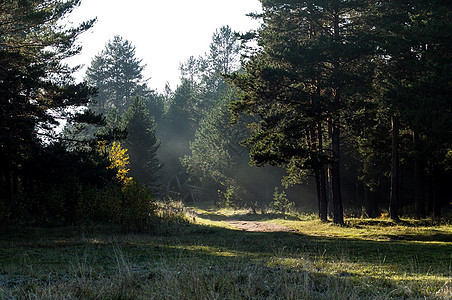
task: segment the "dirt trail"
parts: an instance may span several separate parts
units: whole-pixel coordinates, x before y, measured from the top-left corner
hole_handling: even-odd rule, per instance
[[[245,231],[254,232],[294,232],[296,231],[292,229],[285,226],[273,223],[262,222],[254,221],[246,221],[234,220],[230,220],[225,222],[237,228]]]
[[[241,215],[227,215],[219,213],[213,210],[207,210],[203,212],[192,210],[191,213],[196,216],[200,218],[208,219],[212,221],[222,221],[236,228],[244,231],[253,232],[295,232],[297,231],[286,226],[274,223],[259,221],[249,220],[249,214]]]

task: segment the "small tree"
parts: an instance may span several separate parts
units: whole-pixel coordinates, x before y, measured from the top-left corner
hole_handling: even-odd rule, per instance
[[[107,147],[106,143],[103,141],[99,142],[99,146],[101,153],[108,156],[108,160],[110,161],[110,165],[106,169],[116,170],[116,178],[121,184],[125,185],[131,182],[132,178],[127,176],[130,169],[128,169],[129,161],[129,156],[127,153],[127,149],[122,148],[120,142],[113,141],[111,147]]]
[[[283,214],[290,211],[294,206],[294,203],[288,200],[286,193],[283,191],[279,192],[278,186],[277,188],[276,186],[273,195],[273,200],[270,205],[270,208],[274,209],[274,210]]]

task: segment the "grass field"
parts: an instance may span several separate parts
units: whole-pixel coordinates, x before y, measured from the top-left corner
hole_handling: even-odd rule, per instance
[[[452,226],[447,224],[433,226],[427,221],[404,220],[398,225],[386,219],[367,220],[359,219],[347,219],[347,225],[342,227],[319,222],[315,217],[294,215],[284,216],[272,214],[252,215],[245,212],[217,211],[205,208],[191,208],[194,212],[189,215],[190,224],[180,224],[164,234],[125,234],[110,228],[93,228],[23,229],[3,232],[0,237],[0,299],[255,299],[452,299]],[[282,232],[249,232],[235,228],[230,221],[269,223],[283,225],[292,231]]]

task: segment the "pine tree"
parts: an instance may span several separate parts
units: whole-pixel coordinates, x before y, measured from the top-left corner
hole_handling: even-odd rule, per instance
[[[86,22],[75,28],[68,28],[60,24],[61,19],[79,5],[80,1],[41,0],[43,1],[0,1],[0,173],[0,198],[5,199],[8,205],[14,206],[14,202],[18,201],[20,194],[25,192],[27,183],[30,191],[32,178],[26,178],[29,174],[24,171],[24,165],[30,166],[38,162],[33,159],[43,151],[42,137],[52,141],[62,139],[53,129],[63,120],[72,123],[76,121],[88,123],[101,123],[101,118],[88,111],[82,112],[79,108],[85,107],[94,91],[85,84],[75,84],[72,74],[73,70],[66,65],[63,60],[79,52],[80,48],[74,42],[77,36],[91,27],[94,21]]]
[[[146,108],[144,102],[141,98],[136,97],[123,117],[123,126],[127,132],[127,138],[124,143],[124,148],[128,150],[130,161],[130,175],[134,177],[138,182],[145,185],[149,188],[157,195],[160,191],[160,169],[162,167],[157,158],[157,152],[160,146],[160,143],[155,136],[156,128],[153,118],[149,116],[149,113]]]
[[[363,42],[359,20],[359,6],[353,1],[271,1],[262,1],[264,11],[261,17],[265,23],[256,36],[260,47],[247,63],[245,74],[236,74],[230,78],[243,92],[242,100],[235,103],[233,107],[236,113],[245,113],[259,116],[262,120],[254,125],[254,135],[247,141],[251,148],[251,156],[257,164],[269,163],[282,165],[286,164],[293,178],[299,178],[300,170],[309,170],[318,172],[317,181],[320,186],[318,190],[322,219],[326,220],[324,176],[327,152],[323,145],[326,132],[330,133],[331,150],[330,165],[332,181],[332,191],[335,223],[343,223],[343,214],[340,178],[340,152],[342,120],[348,101],[360,85],[360,65],[356,63],[366,54],[366,46]]]
[[[392,148],[393,156],[391,177],[392,181],[390,209],[392,219],[399,220],[400,199],[399,184],[401,180],[398,175],[401,162],[400,155],[407,152],[413,153],[405,159],[414,160],[416,195],[416,214],[419,219],[425,215],[425,190],[426,166],[430,165],[431,176],[438,178],[436,172],[442,168],[442,162],[451,146],[452,131],[443,129],[452,127],[451,119],[446,112],[451,110],[450,95],[451,91],[450,66],[452,61],[450,35],[444,33],[451,31],[450,19],[451,13],[451,4],[444,1],[408,1],[398,0],[381,3],[376,2],[367,18],[367,23],[375,29],[370,33],[378,46],[377,69],[375,80],[376,100],[389,111],[394,126],[392,130]],[[414,151],[403,149],[400,135],[402,131],[411,131],[412,139],[411,147]],[[435,213],[439,214],[441,201],[434,200]]]
[[[168,111],[164,116],[158,130],[159,137],[162,141],[162,145],[159,157],[164,164],[165,180],[169,180],[172,177],[184,171],[178,159],[190,153],[189,146],[189,141],[193,139],[195,130],[202,112],[196,104],[195,93],[193,85],[187,80],[183,79],[181,84],[171,96],[169,103],[169,107]]]
[[[191,57],[184,63],[181,64],[180,68],[183,80],[187,80],[191,83],[192,87],[197,93],[197,107],[208,110],[211,106],[215,106],[216,100],[229,88],[222,75],[237,71],[240,67],[240,42],[233,31],[229,26],[223,26],[215,31],[212,36],[212,40],[210,44],[210,51],[197,58]]]
[[[253,172],[252,167],[248,166],[249,157],[245,147],[240,145],[240,141],[247,138],[249,131],[244,124],[230,124],[231,115],[228,109],[229,103],[236,98],[236,91],[230,87],[228,91],[224,93],[215,106],[210,109],[201,120],[195,134],[194,140],[190,144],[191,155],[186,155],[182,160],[182,164],[190,175],[199,179],[205,186],[214,187],[215,191],[219,190],[227,191],[226,194],[231,205],[248,206],[251,204],[243,195],[249,194],[249,183],[251,177],[254,184],[258,177]]]
[[[127,40],[117,35],[107,43],[105,49],[98,55],[94,57],[86,73],[86,79],[88,83],[98,89],[98,94],[95,99],[97,103],[94,108],[99,112],[106,113],[110,108],[115,107],[121,114],[125,112],[135,96],[145,97],[148,92],[142,73],[145,67],[142,63],[141,59],[136,58],[136,52],[135,47]]]

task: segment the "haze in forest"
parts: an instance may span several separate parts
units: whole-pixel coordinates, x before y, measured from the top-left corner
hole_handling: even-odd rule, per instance
[[[446,1],[402,0],[380,1],[313,0],[203,1],[0,0],[0,299],[151,299],[452,299],[452,194],[449,189],[452,178],[452,4]],[[256,31],[238,34],[259,24],[244,15],[257,10],[262,6],[262,13],[252,15],[262,23]],[[85,64],[78,74],[67,62]]]
[[[372,219],[388,212],[394,223],[407,214],[420,219],[430,216],[438,218],[451,207],[447,183],[452,177],[451,85],[450,80],[451,44],[444,32],[448,32],[449,6],[440,3],[406,6],[406,2],[293,1],[261,0],[263,14],[253,15],[263,23],[257,31],[242,35],[235,34],[241,28],[234,16],[227,13],[231,8],[242,17],[251,10],[232,1],[215,3],[198,1],[140,5],[130,0],[126,6],[112,0],[98,8],[89,1],[42,0],[38,1],[9,1],[0,3],[0,130],[0,192],[4,205],[0,210],[5,222],[19,222],[26,214],[33,224],[73,224],[87,221],[114,223],[129,228],[151,226],[157,201],[179,201],[183,204],[205,201],[217,207],[244,208],[263,214],[270,209],[285,213],[291,210],[317,211],[321,221],[345,224],[347,209]],[[73,80],[73,71],[64,61],[76,54],[81,44],[86,50],[77,59],[85,60],[86,68],[81,70],[83,82]],[[161,90],[149,79],[149,71],[161,80],[180,79],[175,85]],[[146,45],[165,53],[154,56]],[[155,67],[159,61],[168,73]]]

